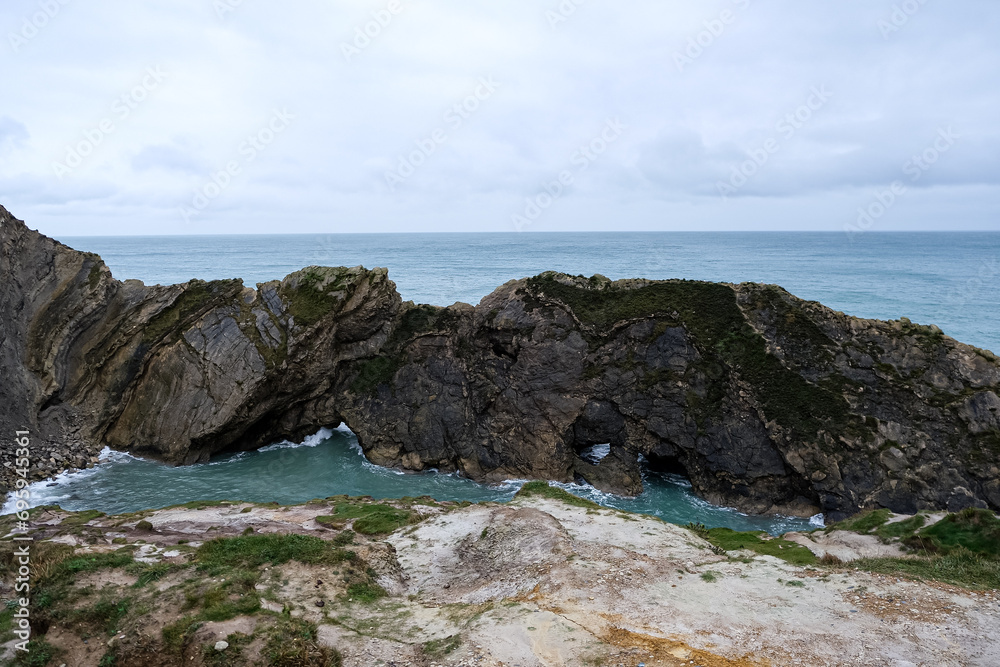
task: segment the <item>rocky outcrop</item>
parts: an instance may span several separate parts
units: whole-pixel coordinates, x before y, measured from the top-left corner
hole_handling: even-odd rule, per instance
[[[372,462],[413,470],[456,470],[482,482],[512,478],[581,479],[616,493],[638,493],[642,487],[641,456],[652,466],[684,472],[704,498],[753,512],[827,513],[835,517],[865,507],[886,507],[898,512],[1000,505],[1000,364],[991,353],[956,342],[934,327],[852,318],[768,285],[585,278],[552,273],[504,284],[475,307],[464,304],[443,308],[402,302],[384,269],[309,268],[251,290],[236,280],[157,286],[115,281],[97,256],[74,251],[30,230],[0,208],[3,258],[0,315],[3,344],[0,429],[30,428],[40,446],[58,442],[83,456],[104,445],[177,463],[192,463],[220,451],[251,448],[344,422],[353,430]],[[610,453],[599,461],[583,455],[587,447],[609,443]]]

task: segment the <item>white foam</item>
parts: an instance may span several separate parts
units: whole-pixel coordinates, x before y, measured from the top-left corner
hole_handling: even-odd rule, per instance
[[[602,460],[610,454],[611,446],[609,442],[588,447],[581,451],[579,456],[586,461],[595,465],[599,464]]]
[[[306,437],[300,444],[285,440],[262,448],[256,451],[264,452],[287,448],[310,447],[315,447],[327,440],[333,435],[334,431],[328,428],[322,428],[317,433]]]
[[[29,507],[36,507],[42,505],[57,504],[61,500],[71,497],[71,493],[60,493],[58,489],[78,483],[100,472],[110,464],[138,458],[126,453],[112,450],[106,446],[99,454],[100,463],[91,468],[87,468],[62,472],[52,478],[34,482],[25,487],[29,493]],[[12,492],[7,495],[0,514],[9,514],[17,511],[17,501]]]

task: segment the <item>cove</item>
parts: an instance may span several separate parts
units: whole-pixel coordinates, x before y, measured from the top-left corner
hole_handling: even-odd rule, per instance
[[[325,429],[299,443],[282,442],[256,451],[223,455],[203,464],[175,467],[106,449],[106,461],[91,469],[67,473],[30,486],[32,506],[57,505],[71,511],[98,510],[112,515],[203,500],[224,500],[294,504],[334,495],[369,496],[379,499],[430,496],[439,501],[508,502],[523,484],[523,479],[487,486],[456,475],[433,472],[405,473],[371,464],[364,456],[353,433],[343,428],[336,430]],[[748,516],[730,508],[717,507],[695,496],[683,477],[646,470],[644,493],[631,499],[604,493],[584,484],[558,484],[561,488],[607,507],[651,515],[676,524],[701,523],[709,527],[727,527],[737,530],[763,530],[775,535],[794,530],[809,530],[822,525],[820,518],[806,519],[778,516]],[[13,501],[8,500],[3,513],[14,512]]]

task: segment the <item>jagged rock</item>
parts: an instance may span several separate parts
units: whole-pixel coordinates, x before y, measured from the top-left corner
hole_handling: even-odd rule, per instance
[[[1000,507],[1000,364],[992,354],[952,340],[935,327],[853,318],[769,285],[583,278],[551,273],[506,283],[474,307],[464,304],[443,308],[402,302],[385,269],[310,267],[250,290],[237,280],[146,286],[136,280],[117,282],[97,255],[76,252],[31,230],[0,207],[0,335],[2,430],[30,430],[36,451],[49,446],[65,464],[91,459],[104,445],[175,463],[199,462],[220,451],[250,449],[344,422],[351,428],[372,462],[414,470],[459,471],[479,481],[515,478],[584,479],[605,490],[634,495],[642,489],[640,454],[654,466],[687,474],[698,494],[751,512],[828,513],[835,518],[863,507],[887,507],[897,512],[976,506]],[[609,444],[609,454],[596,463],[581,456],[587,447]],[[3,484],[13,480],[12,468],[2,468]]]

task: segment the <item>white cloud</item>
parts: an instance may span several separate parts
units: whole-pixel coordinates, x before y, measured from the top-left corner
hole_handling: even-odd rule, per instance
[[[304,1],[289,6],[245,0],[220,17],[212,0],[103,4],[68,2],[15,50],[10,41],[39,10],[38,0],[10,0],[0,10],[6,48],[0,55],[0,74],[7,92],[0,108],[0,202],[49,234],[270,231],[513,230],[511,218],[611,118],[621,118],[628,128],[531,229],[841,229],[856,209],[902,174],[906,161],[933,144],[938,129],[952,127],[962,138],[911,186],[911,195],[880,222],[880,229],[995,228],[1000,194],[1000,135],[995,118],[1000,103],[1000,6],[991,0],[930,1],[888,34],[878,22],[892,19],[892,0],[843,0],[837,3],[629,0],[617,4],[585,2],[555,26],[546,16],[559,2],[460,0],[399,0],[400,10],[384,21],[388,0]],[[277,108],[294,113],[295,121],[239,172],[191,226],[177,211],[235,158],[247,138],[261,131]],[[394,193],[386,186],[384,174],[438,128],[448,136]],[[773,138],[780,145],[733,196],[722,202],[717,187]],[[777,125],[806,102],[815,86],[826,86],[834,94],[788,137]],[[445,114],[474,93],[481,77],[492,77],[502,85],[454,127]],[[55,169],[108,119],[114,128],[67,174]],[[372,37],[349,61],[342,48],[367,28]],[[166,76],[135,99],[151,68],[161,68]],[[698,53],[678,71],[676,55]],[[130,114],[118,114],[123,95]]]

